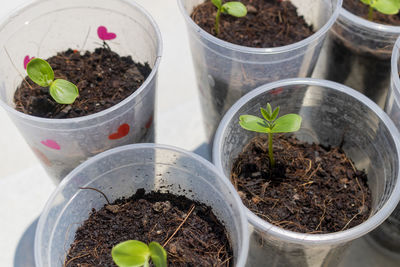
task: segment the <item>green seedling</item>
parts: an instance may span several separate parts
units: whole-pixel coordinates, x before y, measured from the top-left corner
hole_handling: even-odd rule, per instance
[[[280,108],[278,107],[272,110],[271,105],[267,102],[267,109],[261,108],[260,107],[263,118],[251,115],[244,115],[240,116],[239,123],[241,127],[247,130],[257,132],[264,133],[268,133],[268,144],[269,146],[268,150],[269,154],[270,166],[272,169],[275,165],[275,160],[273,154],[273,133],[285,133],[298,131],[300,128],[302,119],[300,115],[294,114],[287,114],[282,116],[278,118]]]
[[[223,4],[222,5],[222,0],[211,0],[213,4],[218,8],[215,21],[215,32],[217,36],[219,33],[219,25],[221,12],[222,13],[231,15],[235,17],[242,17],[246,16],[247,12],[246,6],[240,2],[235,1],[231,2],[227,2]]]
[[[148,267],[149,265],[149,259],[151,258],[153,264],[157,267],[167,267],[167,254],[163,247],[157,242],[152,242],[147,245],[141,241],[135,240],[127,240],[129,241],[122,242],[113,247],[111,252],[114,262],[120,267],[137,267],[141,266]]]
[[[27,65],[27,73],[31,80],[40,86],[45,87],[49,87],[50,94],[55,101],[60,104],[72,104],[75,100],[79,93],[78,88],[72,83],[66,80],[60,79],[54,80],[54,74],[53,70],[47,61],[39,58],[33,58]]]
[[[398,13],[400,8],[400,0],[361,0],[361,2],[369,6],[368,20],[372,21],[373,15],[373,9],[374,9],[384,14],[389,15],[393,15]]]

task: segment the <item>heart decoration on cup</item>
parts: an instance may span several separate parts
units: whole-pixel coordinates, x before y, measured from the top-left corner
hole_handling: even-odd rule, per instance
[[[41,141],[42,144],[52,149],[59,150],[61,149],[60,145],[55,141],[50,139],[46,139],[46,140]]]
[[[283,88],[281,87],[279,88],[278,88],[271,90],[271,94],[275,95],[279,95],[283,90]]]
[[[51,161],[47,158],[45,154],[35,147],[31,147],[36,156],[46,165],[50,167],[52,166],[52,165]]]
[[[116,34],[112,32],[109,32],[105,26],[99,26],[97,30],[98,37],[102,40],[104,41],[109,40],[115,39],[116,38]]]
[[[124,123],[125,124],[120,125],[117,131],[117,132],[110,134],[108,138],[111,140],[115,140],[120,139],[124,137],[128,134],[130,130],[130,126],[128,124]]]
[[[26,55],[24,59],[24,69],[26,69],[27,65],[31,60],[35,58],[36,57],[29,57],[29,55]]]
[[[150,117],[145,125],[146,130],[147,129],[150,128],[151,124],[152,126],[153,120],[153,116],[150,116]]]

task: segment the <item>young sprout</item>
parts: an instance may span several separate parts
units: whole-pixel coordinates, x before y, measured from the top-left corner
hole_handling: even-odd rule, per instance
[[[380,12],[387,15],[393,15],[398,13],[400,8],[400,0],[361,0],[361,2],[369,6],[368,20],[372,21],[373,15],[373,9],[375,9]]]
[[[215,21],[215,31],[217,36],[219,33],[219,25],[220,17],[221,13],[228,14],[237,17],[242,17],[246,16],[247,12],[246,6],[244,5],[240,2],[235,1],[233,2],[229,2],[222,4],[222,0],[211,0],[213,4],[218,8],[217,13]]]
[[[39,58],[33,58],[27,65],[27,73],[31,80],[40,86],[45,87],[49,87],[50,94],[55,101],[60,104],[72,104],[75,100],[79,93],[78,88],[72,83],[66,80],[60,79],[54,80],[54,74],[53,70],[47,61]]]
[[[275,165],[275,160],[273,154],[273,133],[285,133],[298,131],[300,128],[302,119],[300,115],[294,114],[287,114],[283,116],[278,118],[278,114],[280,109],[279,106],[272,111],[271,105],[267,102],[267,109],[261,108],[261,113],[264,118],[259,117],[251,115],[244,115],[240,116],[239,123],[241,127],[247,130],[264,133],[268,133],[268,143],[269,147],[268,150],[269,154],[270,166],[272,169]]]
[[[167,267],[167,254],[163,247],[157,242],[152,242],[147,245],[141,241],[135,240],[127,240],[129,241],[122,242],[113,247],[111,252],[114,262],[120,267],[137,267],[141,266],[148,267],[149,265],[149,259],[151,258],[153,264],[157,267]]]

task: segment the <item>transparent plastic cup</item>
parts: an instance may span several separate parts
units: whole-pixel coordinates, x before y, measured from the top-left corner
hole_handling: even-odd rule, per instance
[[[114,0],[41,0],[30,4],[20,9],[3,22],[0,26],[1,39],[0,44],[0,105],[4,108],[39,159],[49,175],[57,183],[75,167],[89,157],[113,147],[138,142],[152,142],[154,138],[153,120],[157,70],[160,62],[162,46],[160,33],[154,21],[146,11],[132,1]],[[48,119],[27,115],[15,110],[13,98],[16,89],[26,74],[23,63],[26,57],[36,57],[47,58],[69,48],[81,51],[92,50],[103,45],[97,34],[98,26],[105,26],[109,33],[116,33],[116,38],[107,42],[111,49],[122,56],[131,55],[134,61],[143,63],[148,62],[152,70],[151,74],[135,92],[119,103],[105,110],[92,115],[68,119]]]
[[[312,77],[327,79],[344,84],[366,95],[382,108],[384,107],[387,93],[390,86],[390,60],[393,46],[397,38],[400,34],[400,27],[380,24],[372,22],[357,16],[344,9],[342,9],[335,23],[329,32],[324,48],[321,53],[321,63],[318,61],[316,72],[318,73]]]
[[[231,242],[233,253],[234,266],[244,266],[247,258],[249,239],[246,216],[239,197],[233,187],[212,164],[201,157],[177,148],[162,145],[148,144],[135,144],[115,148],[95,156],[74,169],[59,185],[48,201],[39,220],[35,238],[35,262],[37,267],[55,267],[62,266],[67,251],[73,241],[76,229],[87,219],[92,209],[98,210],[107,203],[101,194],[92,190],[83,190],[78,187],[91,187],[101,190],[111,202],[122,197],[128,197],[134,194],[136,190],[142,188],[149,192],[153,191],[168,192],[178,195],[182,195],[211,207],[213,212],[224,225]]]
[[[399,130],[400,128],[400,87],[399,70],[400,48],[400,38],[398,38],[393,48],[393,52],[391,60],[391,82],[388,94],[386,103],[385,110]],[[373,231],[371,235],[376,242],[380,245],[400,255],[400,205],[398,205],[394,212],[391,215],[383,224],[374,231]]]
[[[300,140],[311,143],[316,143],[328,146],[338,146],[342,144],[342,148],[358,169],[365,170],[368,176],[368,184],[371,191],[372,204],[371,217],[361,224],[345,231],[326,234],[310,234],[298,233],[282,229],[265,221],[246,208],[248,218],[251,228],[250,247],[248,261],[248,266],[337,266],[350,242],[368,233],[381,224],[395,208],[400,198],[399,158],[400,148],[400,134],[393,123],[384,111],[364,95],[343,85],[328,81],[304,78],[283,80],[259,87],[238,100],[225,115],[216,133],[213,150],[213,163],[229,178],[233,161],[256,133],[244,130],[239,125],[239,116],[245,114],[260,115],[260,107],[264,107],[269,102],[274,107],[280,106],[281,114],[294,113],[300,114],[303,119],[300,130],[293,134]]]
[[[210,145],[216,129],[224,113],[243,95],[260,85],[285,78],[300,77],[309,77],[313,70],[323,42],[328,31],[338,16],[342,0],[290,0],[298,9],[299,15],[303,15],[307,23],[311,24],[316,32],[309,37],[299,42],[285,46],[273,48],[253,48],[232,44],[217,38],[200,28],[190,17],[193,8],[205,0],[178,0],[179,7],[186,22],[195,70],[207,139]]]

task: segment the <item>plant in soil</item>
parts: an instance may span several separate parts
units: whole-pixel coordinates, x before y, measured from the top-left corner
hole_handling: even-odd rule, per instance
[[[359,0],[363,3],[369,6],[369,9],[368,18],[371,22],[373,18],[373,11],[374,9],[384,14],[389,15],[393,15],[398,13],[400,8],[400,0]]]
[[[292,136],[283,134],[299,130],[302,120],[298,114],[289,114],[279,117],[279,107],[273,109],[268,102],[266,109],[261,108],[262,118],[251,115],[240,115],[239,125],[244,129],[261,133],[268,133],[268,135],[259,135],[250,140],[233,162],[230,179],[237,190],[245,206],[258,216],[270,223],[288,230],[304,233],[317,233],[321,234],[342,231],[355,226],[368,219],[371,208],[371,194],[367,182],[366,172],[358,170],[340,147],[332,147],[303,142]]]
[[[104,193],[97,189],[89,187],[80,188],[94,190],[102,194],[108,202],[101,209],[92,211],[88,219],[84,221],[75,233],[74,240],[69,249],[64,262],[64,267],[95,266],[141,266],[148,266],[152,264],[156,266],[208,266],[232,266],[232,248],[224,226],[215,215],[210,207],[182,196],[178,196],[170,193],[164,193],[154,192],[146,193],[144,189],[138,189],[136,193],[128,198],[121,198],[110,203]]]
[[[150,258],[156,267],[167,267],[167,254],[164,248],[157,242],[152,241],[148,245],[140,241],[136,240],[129,240],[120,243],[113,247],[111,252],[114,262],[120,267],[137,267],[141,266],[148,267]]]
[[[27,73],[31,80],[40,86],[45,87],[49,87],[50,94],[55,101],[60,104],[72,104],[79,95],[78,89],[75,84],[63,79],[58,79],[54,80],[54,72],[52,68],[48,62],[42,59],[38,58],[33,58],[27,65]]]
[[[17,89],[14,95],[15,108],[19,111],[34,116],[46,118],[55,118],[59,119],[80,117],[85,116],[99,112],[115,105],[133,93],[140,87],[152,71],[148,63],[143,64],[132,60],[131,56],[121,56],[114,52],[106,44],[102,47],[98,47],[93,51],[79,51],[70,49],[60,52],[46,60],[51,66],[54,72],[54,77],[65,79],[75,84],[79,89],[79,95],[74,102],[68,105],[58,103],[49,95],[49,90],[33,82],[29,78],[24,79]],[[36,59],[32,59],[27,68],[30,63]]]
[[[245,129],[251,131],[263,133],[268,133],[268,147],[270,167],[273,168],[275,167],[275,161],[273,153],[273,133],[286,133],[298,131],[300,128],[302,119],[300,115],[294,114],[287,114],[283,116],[278,118],[280,108],[279,106],[273,110],[270,104],[271,103],[267,103],[267,109],[260,108],[263,118],[251,115],[241,115],[239,121],[240,126]]]
[[[314,33],[313,26],[308,24],[303,17],[297,13],[297,8],[289,1],[272,0],[268,1],[262,0],[242,0],[239,2],[228,2],[222,5],[222,0],[207,0],[195,7],[190,16],[197,25],[210,34],[215,35],[220,39],[235,44],[250,47],[264,48],[269,47],[278,47],[298,42],[310,36]],[[240,19],[236,18],[238,14],[243,15]],[[235,12],[235,16],[227,12]],[[214,11],[217,6],[217,12]],[[226,5],[227,8],[222,8]]]
[[[235,17],[242,17],[246,16],[247,12],[246,6],[245,6],[240,2],[235,1],[229,2],[222,4],[222,0],[212,0],[212,2],[217,8],[218,9],[216,15],[215,21],[215,25],[214,27],[216,35],[220,34],[219,33],[219,29],[220,19],[221,13],[228,14]]]

